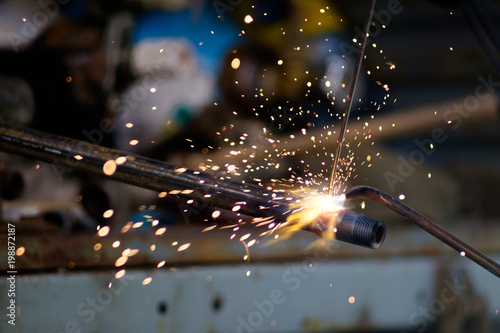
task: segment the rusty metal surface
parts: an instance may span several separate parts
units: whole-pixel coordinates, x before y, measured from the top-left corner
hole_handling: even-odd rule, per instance
[[[63,268],[75,270],[82,269],[90,269],[113,268],[116,261],[125,249],[139,249],[138,253],[130,257],[126,264],[127,267],[154,267],[163,260],[167,266],[205,265],[227,263],[245,263],[244,257],[247,253],[244,244],[238,240],[243,234],[252,233],[251,239],[259,234],[255,228],[242,228],[236,233],[231,230],[213,230],[201,233],[202,227],[168,227],[164,235],[156,236],[154,230],[132,230],[124,234],[113,229],[107,237],[100,237],[94,232],[75,234],[52,232],[33,234],[17,234],[17,247],[25,247],[25,253],[17,257],[16,264],[19,271],[28,270],[42,270]],[[288,239],[284,240],[269,238],[256,238],[258,242],[249,249],[249,262],[272,262],[288,260],[301,260],[320,250],[323,257],[333,260],[368,258],[423,257],[444,258],[454,261],[469,261],[444,244],[418,229],[392,227],[389,231],[390,236],[382,247],[375,251],[327,239],[318,244],[318,238],[312,233],[300,231]],[[500,244],[495,236],[500,234],[500,228],[494,224],[486,225],[472,232],[466,224],[453,226],[453,231],[463,239],[489,255],[500,254]],[[179,246],[190,243],[189,249],[179,252]],[[0,238],[0,246],[5,246],[4,233]],[[7,265],[2,261],[0,269],[5,270]],[[112,247],[115,241],[121,242],[117,248]],[[238,235],[231,239],[232,234]]]

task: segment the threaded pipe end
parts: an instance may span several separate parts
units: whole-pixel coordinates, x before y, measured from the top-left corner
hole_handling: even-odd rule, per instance
[[[385,228],[384,224],[380,220],[364,215],[359,214],[355,219],[352,237],[354,243],[363,246],[373,248],[378,248],[383,242],[385,238]]]
[[[385,238],[385,225],[381,220],[346,209],[339,214],[336,224],[336,239],[357,245],[375,249],[381,246]]]

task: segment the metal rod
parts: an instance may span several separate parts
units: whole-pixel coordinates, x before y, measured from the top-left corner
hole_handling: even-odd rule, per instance
[[[223,181],[213,176],[184,168],[174,166],[163,162],[122,151],[91,144],[90,143],[45,133],[18,125],[0,122],[0,150],[38,160],[52,164],[58,174],[67,175],[74,174],[78,171],[145,188],[160,192],[166,192],[174,196],[195,199],[201,203],[207,203],[214,206],[231,210],[236,202],[246,202],[241,206],[240,213],[255,216],[276,205],[282,205],[279,201],[275,199],[276,195],[260,187],[228,181]],[[106,162],[117,167],[115,171],[105,173],[104,166]],[[120,156],[124,162],[120,164],[115,163]]]
[[[377,202],[389,208],[412,222],[427,232],[467,257],[496,276],[500,278],[500,265],[496,262],[478,250],[469,245],[448,232],[437,224],[420,214],[400,201],[377,189],[367,186],[356,186],[346,192],[346,199],[349,200],[357,198],[366,198]]]
[[[74,171],[78,171],[145,188],[160,192],[166,192],[173,197],[195,199],[198,203],[232,211],[238,205],[237,213],[254,217],[272,217],[278,222],[284,222],[293,211],[288,203],[302,199],[287,195],[287,201],[281,192],[274,192],[255,185],[238,183],[189,169],[178,167],[153,159],[72,139],[45,133],[19,125],[0,122],[0,150],[7,152],[50,163],[59,171],[70,174]],[[355,212],[341,214],[336,220],[336,239],[354,244],[371,248],[379,248],[385,237],[385,228],[383,222]],[[304,229],[321,235],[325,224],[316,223]],[[334,219],[336,213],[332,213],[325,219]]]
[[[364,34],[362,37],[361,48],[358,53],[355,65],[353,78],[351,83],[349,92],[347,96],[347,101],[343,119],[337,142],[337,146],[332,167],[327,194],[330,195],[334,194],[333,189],[340,156],[345,139],[345,135],[347,127],[347,124],[352,107],[353,100],[359,77],[361,68],[362,61],[364,56],[368,39],[368,36],[374,12],[376,0],[372,0],[370,8],[364,29]]]

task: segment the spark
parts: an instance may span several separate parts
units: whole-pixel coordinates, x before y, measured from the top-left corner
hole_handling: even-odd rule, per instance
[[[249,24],[253,22],[253,17],[250,15],[246,15],[244,19],[244,22],[247,24]]]
[[[118,279],[119,279],[125,275],[126,270],[124,269],[123,269],[119,271],[115,274],[115,278]]]
[[[187,243],[182,245],[176,250],[179,252],[183,251],[189,248],[191,244],[192,243]]]
[[[122,165],[123,164],[127,161],[127,157],[125,156],[121,156],[115,159],[115,163],[118,165]]]
[[[113,209],[109,209],[107,210],[103,213],[103,217],[105,218],[109,218],[113,216],[114,212]]]
[[[122,256],[120,257],[116,260],[115,265],[117,267],[123,266],[128,260],[128,256]]]
[[[163,235],[165,233],[166,229],[166,227],[162,227],[155,231],[155,235],[160,236],[158,235]]]
[[[115,161],[113,160],[108,160],[103,166],[103,170],[104,174],[110,176],[114,174],[116,170],[117,166]]]
[[[107,236],[110,230],[109,226],[105,226],[103,227],[98,230],[98,234],[100,237],[104,237]]]
[[[251,233],[248,233],[244,235],[240,238],[240,241],[243,241],[247,239],[251,236]]]
[[[231,63],[231,67],[234,69],[238,69],[240,65],[240,59],[238,58],[234,58]]]
[[[125,226],[122,227],[121,232],[121,233],[125,233],[129,231],[130,230],[132,226],[132,222],[128,222]]]
[[[19,247],[16,251],[16,255],[18,256],[22,256],[25,252],[25,247],[21,247],[23,246]]]
[[[122,252],[122,256],[124,256],[131,257],[136,255],[139,251],[138,249],[132,249],[128,248],[126,249]]]
[[[215,229],[218,225],[216,224],[211,226],[210,226],[203,229],[202,232],[210,231],[211,230]]]

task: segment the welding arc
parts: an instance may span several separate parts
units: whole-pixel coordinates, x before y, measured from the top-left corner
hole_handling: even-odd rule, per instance
[[[153,159],[72,139],[41,132],[19,125],[0,122],[0,150],[10,153],[50,163],[60,176],[78,171],[160,192],[167,192],[170,198],[196,199],[197,203],[231,211],[238,205],[237,213],[257,218],[268,217],[277,222],[286,222],[289,215],[293,213],[289,203],[302,199],[291,195],[284,199],[283,193],[270,191],[260,186],[240,183],[185,168],[178,167]],[[345,211],[336,220],[336,228],[335,239],[353,244],[370,248],[379,248],[385,237],[385,227],[382,221],[355,212]],[[317,223],[313,226],[302,229],[323,236],[324,224]],[[105,169],[108,164],[114,166],[109,170]],[[329,218],[334,218],[333,213]]]
[[[347,200],[362,198],[373,200],[389,208],[412,222],[430,234],[451,247],[460,253],[465,253],[465,256],[484,268],[496,276],[500,278],[500,265],[496,262],[481,252],[456,237],[432,221],[412,209],[400,201],[377,189],[367,186],[357,186],[348,190],[345,194]]]
[[[337,146],[332,167],[329,183],[327,194],[329,195],[333,195],[334,184],[342,147],[344,143],[347,124],[352,107],[355,92],[360,73],[362,61],[363,60],[368,40],[369,30],[372,23],[376,0],[372,0],[368,17],[366,21],[362,38],[361,47],[358,53],[355,64],[354,73],[349,92],[346,98],[346,106],[342,123],[337,142]]]

